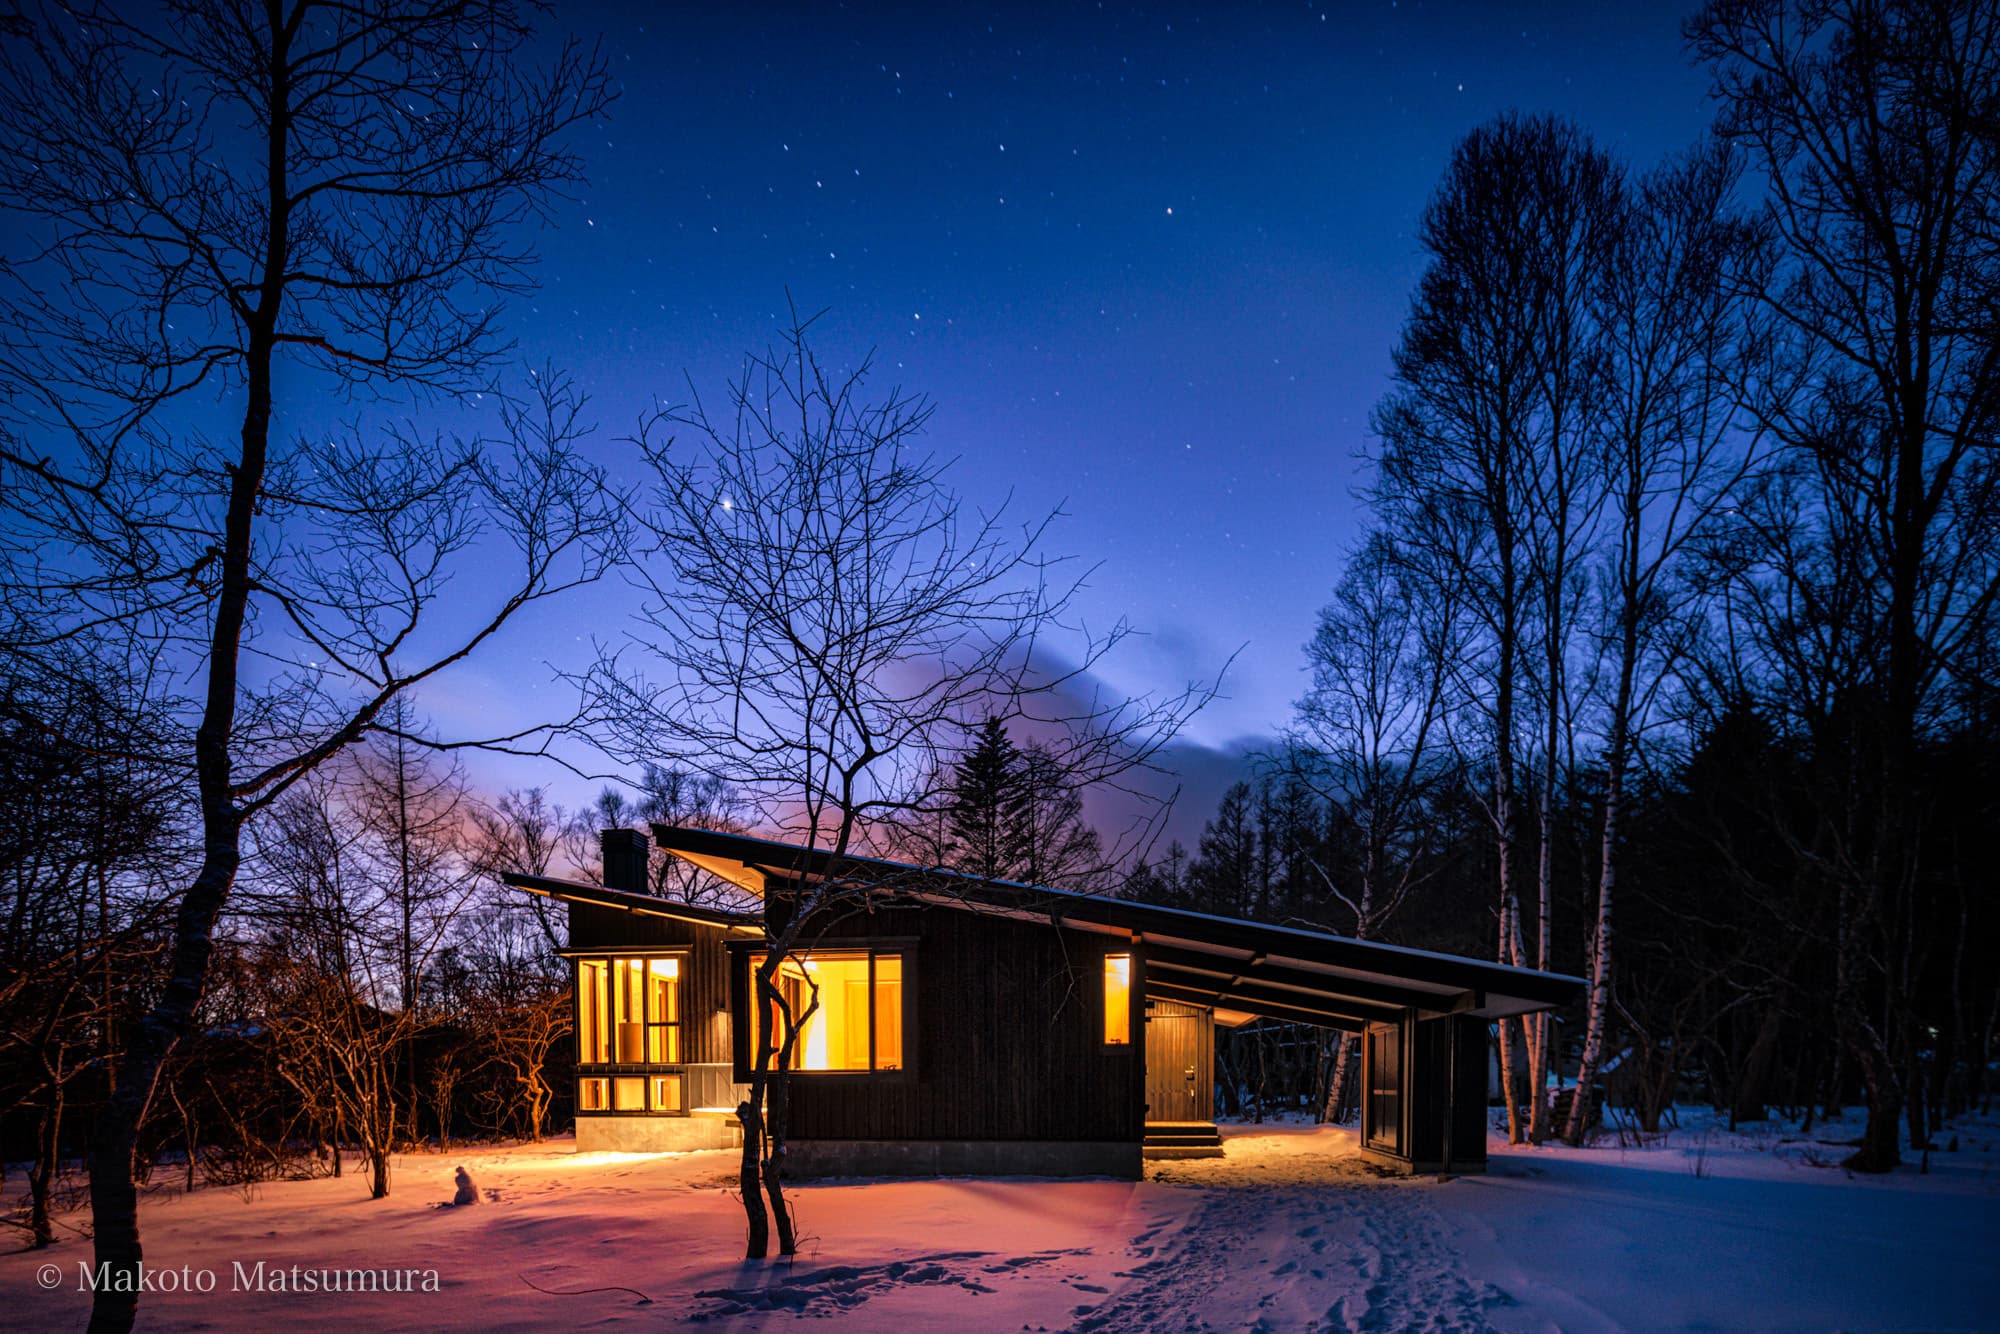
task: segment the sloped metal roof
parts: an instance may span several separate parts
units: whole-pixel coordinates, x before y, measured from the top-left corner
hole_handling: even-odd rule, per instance
[[[1579,978],[1291,927],[1231,918],[1111,897],[982,878],[951,870],[850,854],[836,859],[829,850],[736,834],[655,824],[653,832],[660,848],[761,897],[770,880],[809,882],[835,878],[853,881],[857,892],[892,894],[966,911],[1046,921],[1143,943],[1146,994],[1255,1015],[1350,1029],[1398,1016],[1405,1007],[1428,1013],[1466,1013],[1490,1017],[1525,1013],[1569,1004],[1581,996],[1587,984]]]

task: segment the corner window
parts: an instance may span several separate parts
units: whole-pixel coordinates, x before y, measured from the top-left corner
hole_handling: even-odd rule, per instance
[[[1105,955],[1103,986],[1104,1016],[1104,1043],[1108,1045],[1129,1045],[1131,1040],[1131,956],[1126,954]]]
[[[851,1072],[887,1072],[904,1068],[904,961],[900,952],[864,951],[819,951],[781,959],[775,981],[782,1002],[765,998],[751,1006],[756,1017],[748,1058],[752,1066],[768,1032],[780,1052],[787,1023],[797,1028],[789,1068],[796,1071]],[[754,997],[758,989],[757,974],[767,955],[750,952],[748,985]]]
[[[584,1067],[621,1067],[616,1070],[587,1072],[578,1082],[578,1110],[592,1112],[683,1112],[682,1074],[649,1073],[645,1067],[678,1066],[683,1059],[680,959],[672,956],[583,958],[577,961],[576,1027],[578,1064]]]

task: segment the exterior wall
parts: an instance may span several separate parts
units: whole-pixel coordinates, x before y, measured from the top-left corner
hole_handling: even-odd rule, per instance
[[[683,1095],[687,1109],[727,1109],[731,1114],[747,1092],[732,1079],[727,937],[732,934],[719,927],[588,904],[569,903],[569,951],[577,953],[672,950],[681,961],[681,1064],[647,1069],[678,1069],[683,1078]],[[689,1127],[687,1114],[637,1112],[577,1113],[578,1150],[589,1151],[589,1146],[624,1151],[671,1151],[696,1147],[725,1147],[728,1137],[718,1138],[713,1127]],[[580,1034],[571,1038],[580,1076],[609,1068],[583,1065],[576,1047]]]
[[[1446,1117],[1450,1118],[1450,1168],[1455,1174],[1485,1171],[1487,1021],[1467,1015],[1421,1018],[1408,1011],[1398,1023],[1369,1026],[1363,1046],[1361,1149],[1369,1157],[1406,1173],[1442,1171],[1445,1164]],[[1379,1086],[1396,1088],[1392,1125],[1386,1122],[1372,1093]]]
[[[1119,937],[932,906],[884,908],[836,923],[817,942],[822,949],[869,943],[901,950],[905,975],[905,1070],[877,1073],[795,1073],[789,1081],[788,1154],[796,1161],[867,1162],[849,1171],[887,1171],[900,1160],[912,1171],[1111,1171],[1097,1150],[1060,1149],[1065,1145],[1128,1145],[1133,1173],[1143,1132],[1142,959]],[[1103,957],[1115,953],[1133,954],[1131,1042],[1116,1047],[1103,1042]],[[963,1148],[969,1143],[1049,1145],[1038,1165],[1016,1169],[969,1165],[1022,1157],[1026,1150]],[[732,971],[737,1013],[748,1013],[748,946],[737,946],[738,963]],[[738,1078],[747,1076],[749,1027],[742,1024],[736,1054]],[[833,1146],[898,1141],[894,1152]],[[1124,1175],[1127,1155],[1120,1149],[1114,1170]]]

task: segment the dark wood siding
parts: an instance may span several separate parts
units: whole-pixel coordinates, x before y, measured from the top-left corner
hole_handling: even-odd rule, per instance
[[[1145,1042],[1147,1119],[1151,1121],[1212,1121],[1214,1117],[1214,1035],[1212,1010],[1193,1005],[1159,998],[1146,1002]]]
[[[1488,1033],[1486,1020],[1461,1015],[1416,1021],[1413,1028],[1410,1091],[1411,1158],[1420,1165],[1443,1164],[1446,1108],[1452,1113],[1451,1152],[1453,1165],[1466,1170],[1484,1166],[1486,1159],[1486,1096]],[[1453,1026],[1457,1026],[1455,1089],[1451,1067]]]
[[[1371,1024],[1364,1032],[1361,1093],[1362,1143],[1367,1147],[1402,1156],[1404,1149],[1409,1065],[1407,1058],[1406,1027],[1404,1023]]]
[[[687,950],[682,979],[683,1059],[690,1064],[727,1063],[732,1059],[726,940],[735,934],[718,927],[593,905],[569,904],[569,946],[572,951],[615,953],[622,949],[657,949],[681,947]]]
[[[1124,1142],[1142,1139],[1143,1063],[1137,1042],[1114,1047],[1103,1042],[1102,971],[1106,953],[1137,953],[1114,937],[934,906],[884,908],[834,925],[817,941],[822,949],[874,940],[904,953],[906,1070],[876,1074],[796,1074],[790,1081],[790,1136],[803,1140],[1035,1140]],[[1142,964],[1134,958],[1133,996],[1140,994]]]

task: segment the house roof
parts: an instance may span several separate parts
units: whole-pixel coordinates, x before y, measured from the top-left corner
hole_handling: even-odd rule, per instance
[[[652,895],[616,890],[603,885],[522,874],[506,874],[501,877],[503,883],[522,890],[566,901],[619,909],[643,915],[658,916],[728,929],[762,932],[762,915],[758,913],[737,913],[689,904]]]
[[[810,882],[833,876],[867,881],[869,887],[965,911],[1051,922],[1143,943],[1145,994],[1214,1007],[1219,1016],[1273,1017],[1356,1031],[1370,1021],[1397,1018],[1406,1006],[1427,1013],[1466,1013],[1489,1017],[1519,1014],[1570,1004],[1587,985],[1579,978],[1347,937],[1330,933],[1224,917],[1111,897],[989,879],[951,870],[856,855],[835,859],[828,850],[729,833],[656,824],[653,833],[661,849],[761,897],[769,879]],[[674,904],[667,916],[694,912]],[[756,919],[725,913],[739,924]]]

